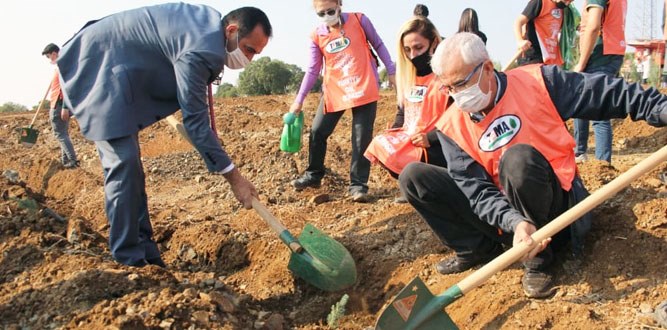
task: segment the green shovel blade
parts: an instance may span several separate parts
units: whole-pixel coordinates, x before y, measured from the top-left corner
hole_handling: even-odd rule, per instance
[[[394,298],[390,304],[386,306],[376,323],[375,330],[405,330],[409,329],[430,330],[458,330],[458,328],[448,314],[444,311],[444,307],[460,296],[460,290],[455,286],[439,296],[434,296],[419,277],[416,277]]]
[[[325,291],[338,291],[350,287],[356,282],[357,274],[355,263],[353,258],[344,246],[321,231],[310,224],[306,224],[298,239],[304,250],[299,253],[292,253],[288,266],[288,269],[297,276],[316,287]]]

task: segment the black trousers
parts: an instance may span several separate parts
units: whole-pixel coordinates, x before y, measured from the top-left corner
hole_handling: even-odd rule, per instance
[[[399,182],[401,190],[411,204],[446,246],[454,250],[459,258],[471,258],[474,254],[487,253],[500,243],[507,245],[512,245],[513,232],[503,232],[483,221],[474,213],[469,201],[449,175],[446,168],[416,162],[408,165],[400,175]],[[559,181],[549,163],[536,149],[529,145],[521,144],[509,148],[502,157],[499,165],[500,179],[509,203],[540,228],[568,209],[568,192],[563,190]],[[569,240],[568,230],[563,230],[553,239],[553,243],[534,258],[524,263],[527,269],[544,269],[553,261],[552,246],[561,246]]]
[[[352,128],[351,137],[352,151],[350,167],[350,192],[362,192],[366,193],[368,189],[367,183],[370,175],[370,161],[363,156],[363,154],[372,140],[373,134],[373,127],[376,115],[377,106],[377,102],[373,102],[353,108],[352,111]],[[312,125],[309,141],[309,165],[304,175],[319,181],[324,177],[325,171],[324,163],[327,150],[327,139],[333,132],[344,112],[342,111],[327,113],[323,112],[323,100],[322,98]]]

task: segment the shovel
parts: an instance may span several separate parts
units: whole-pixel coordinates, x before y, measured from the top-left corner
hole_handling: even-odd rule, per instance
[[[44,96],[41,100],[29,126],[21,128],[19,139],[19,143],[26,147],[31,147],[35,144],[38,137],[39,132],[33,128],[33,126],[45,100],[50,90],[51,84],[50,82]]]
[[[522,55],[523,51],[521,50],[519,50],[508,63],[502,70],[504,72],[508,70],[513,67],[514,62]]]
[[[310,284],[324,291],[338,291],[352,286],[356,281],[357,276],[355,262],[347,249],[341,244],[310,224],[306,224],[300,235],[298,240],[274,217],[266,207],[253,197],[252,206],[260,216],[292,251],[288,265],[290,271]],[[170,114],[167,118],[168,123],[176,129],[189,143],[193,145],[183,126],[174,116]],[[212,124],[214,128],[212,101],[209,101]]]
[[[166,117],[167,123],[178,132],[190,145],[194,146],[194,145],[183,125],[173,114]],[[212,91],[212,87],[209,83],[208,88],[208,95],[209,115],[211,128],[217,137],[217,132],[215,126],[215,118],[213,104]]]
[[[523,242],[513,247],[464,279],[437,296],[433,295],[419,277],[414,278],[393,300],[383,311],[376,323],[376,330],[408,330],[412,329],[427,330],[458,329],[444,308],[468,292],[482,284],[492,276],[520,259],[530,251],[537,243],[551,237],[625,187],[642,175],[648,172],[667,159],[667,146],[665,146],[583,200],[531,235],[533,245]]]
[[[288,267],[290,271],[310,284],[324,291],[338,291],[352,286],[356,281],[357,274],[354,260],[347,249],[343,245],[310,224],[306,224],[300,235],[298,240],[274,217],[266,207],[253,197],[252,206],[260,216],[292,251]]]
[[[181,136],[183,138],[191,145],[195,146],[194,145],[186,131],[182,123],[173,115],[168,115],[166,119],[169,125],[173,127]]]

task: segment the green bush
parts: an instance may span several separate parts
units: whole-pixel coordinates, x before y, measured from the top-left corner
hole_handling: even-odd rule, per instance
[[[226,98],[235,97],[239,96],[237,88],[233,85],[229,83],[222,83],[218,88],[215,95],[218,98]]]
[[[29,109],[28,108],[20,104],[12,102],[7,102],[1,105],[0,106],[0,113],[11,112],[27,111]]]

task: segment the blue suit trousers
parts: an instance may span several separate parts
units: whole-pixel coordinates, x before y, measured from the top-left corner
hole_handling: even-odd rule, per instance
[[[109,243],[111,252],[115,260],[120,263],[132,266],[143,266],[149,260],[161,257],[156,243],[152,240],[152,228],[150,222],[145,189],[145,176],[140,155],[140,148],[137,134],[105,141],[95,141],[104,172],[105,209],[110,225]]]

